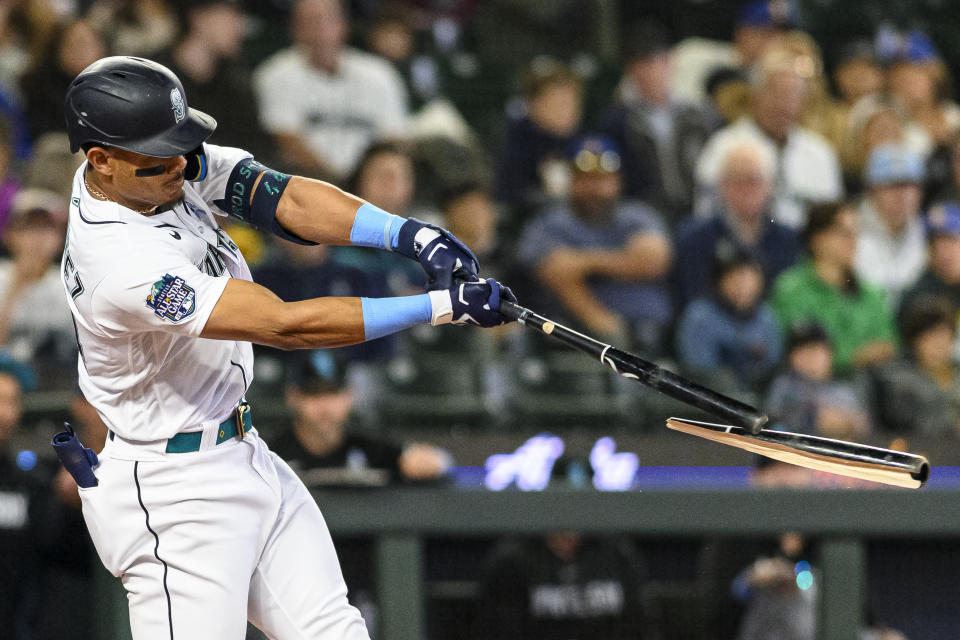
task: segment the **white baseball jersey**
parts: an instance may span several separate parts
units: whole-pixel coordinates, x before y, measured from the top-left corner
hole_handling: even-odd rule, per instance
[[[196,431],[224,420],[242,398],[253,378],[253,354],[250,342],[198,338],[230,277],[251,280],[249,268],[236,246],[220,227],[214,214],[225,215],[213,202],[223,198],[226,182],[236,163],[251,155],[242,150],[205,144],[209,172],[202,181],[184,183],[184,199],[173,208],[148,217],[114,202],[95,199],[84,186],[85,163],[76,171],[70,205],[67,244],[62,261],[63,281],[75,323],[79,348],[79,387],[113,432],[131,441],[164,440],[182,431]]]

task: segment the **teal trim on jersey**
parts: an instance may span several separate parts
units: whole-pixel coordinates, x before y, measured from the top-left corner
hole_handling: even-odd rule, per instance
[[[367,341],[385,336],[416,325],[430,322],[432,315],[432,305],[429,294],[422,294],[411,296],[380,298],[371,298],[361,297],[365,337]]]
[[[353,225],[351,229],[350,240],[352,245],[391,250],[396,249],[400,230],[407,219],[389,213],[369,203],[363,203],[356,212]]]
[[[166,453],[180,453],[195,452],[200,450],[202,435],[202,431],[197,432],[179,433],[170,438],[167,442]],[[220,423],[216,443],[218,445],[238,435],[236,416],[234,412],[230,418]],[[245,426],[245,430],[252,428],[252,423],[248,422]],[[245,421],[249,421],[249,416]]]

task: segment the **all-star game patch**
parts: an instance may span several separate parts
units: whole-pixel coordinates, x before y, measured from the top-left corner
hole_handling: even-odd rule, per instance
[[[151,308],[158,317],[175,323],[183,320],[191,315],[195,310],[195,300],[196,294],[194,289],[186,284],[185,280],[178,276],[167,274],[161,280],[154,283],[146,300],[147,307]]]

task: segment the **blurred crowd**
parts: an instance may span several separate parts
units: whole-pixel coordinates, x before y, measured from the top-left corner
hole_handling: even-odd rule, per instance
[[[597,23],[597,3],[452,0],[6,0],[0,6],[0,392],[9,378],[18,398],[11,425],[0,425],[0,451],[18,426],[20,392],[74,391],[76,341],[60,274],[69,196],[80,157],[69,154],[61,106],[67,85],[89,63],[110,54],[146,56],[173,68],[183,82],[187,102],[218,119],[212,144],[244,147],[273,168],[333,182],[392,213],[433,221],[450,229],[479,255],[482,271],[512,285],[522,304],[759,406],[787,430],[845,438],[960,438],[960,108],[951,97],[952,74],[925,31],[878,22],[871,38],[819,42],[807,32],[795,6],[785,0],[740,2],[728,39],[678,38],[654,19],[622,26],[612,57],[587,35]],[[599,424],[660,424],[654,401],[588,361],[514,327],[482,334],[459,328],[427,329],[332,352],[333,365],[261,349],[251,396],[288,414],[284,455],[312,468],[380,468],[385,475],[351,482],[436,479],[450,467],[449,454],[428,445],[370,442],[342,432],[343,425],[422,424],[425,405],[438,425]],[[351,247],[305,247],[266,237],[223,220],[260,282],[288,301],[324,295],[399,296],[423,290],[416,265],[392,254]],[[58,511],[48,492],[40,503],[46,528],[77,526],[76,513]],[[1,477],[18,477],[41,463],[19,458],[0,464]],[[102,442],[95,414],[78,397],[72,407]],[[472,355],[461,370],[451,372],[450,353]],[[328,382],[304,382],[305,359],[313,373]],[[11,480],[9,495],[35,490]]]
[[[949,71],[926,33],[879,24],[874,38],[831,42],[830,65],[789,2],[744,2],[728,41],[675,37],[654,19],[623,26],[618,59],[604,59],[581,41],[566,59],[553,45],[570,18],[591,19],[590,3],[562,2],[554,16],[538,3],[293,1],[255,4],[224,0],[69,1],[26,0],[4,3],[0,15],[0,235],[0,344],[2,357],[32,369],[35,390],[71,389],[76,347],[58,273],[72,173],[81,159],[68,153],[60,104],[71,77],[108,53],[148,56],[169,65],[182,79],[189,104],[215,115],[220,125],[210,142],[243,147],[278,169],[331,181],[396,214],[423,218],[450,228],[479,254],[484,271],[510,283],[526,305],[767,409],[775,421],[794,431],[852,437],[878,433],[960,436],[957,311],[960,300],[960,108],[951,100]],[[437,423],[503,424],[513,417],[550,422],[550,395],[580,393],[584,411],[564,414],[576,421],[615,421],[643,414],[621,384],[572,367],[569,358],[521,332],[508,330],[484,338],[397,336],[335,354],[349,366],[363,423],[403,422],[403,399],[419,394],[440,398],[471,388],[456,414],[439,412]],[[418,273],[404,260],[361,248],[296,247],[224,222],[261,282],[288,300],[324,295],[402,295],[422,288]],[[509,18],[558,27],[532,36],[547,56],[511,42],[499,56],[477,26]],[[275,399],[285,380],[286,359],[265,349],[253,394]],[[452,380],[436,364],[446,352],[465,349],[477,353],[475,369]],[[488,69],[501,73],[501,100],[477,115],[491,93]],[[614,397],[614,413],[589,410],[590,397]]]

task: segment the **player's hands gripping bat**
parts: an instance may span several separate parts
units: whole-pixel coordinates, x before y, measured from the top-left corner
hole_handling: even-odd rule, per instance
[[[498,326],[510,320],[499,312],[503,302],[516,302],[516,298],[510,288],[502,285],[492,278],[485,280],[477,278],[470,282],[459,281],[451,288],[446,291],[434,291],[430,293],[433,306],[431,323],[435,325],[449,323],[460,325],[471,324],[483,327]]]
[[[409,217],[400,229],[396,251],[419,262],[428,276],[427,290],[439,290],[451,288],[457,280],[471,282],[478,279],[479,262],[471,250],[446,229]]]

